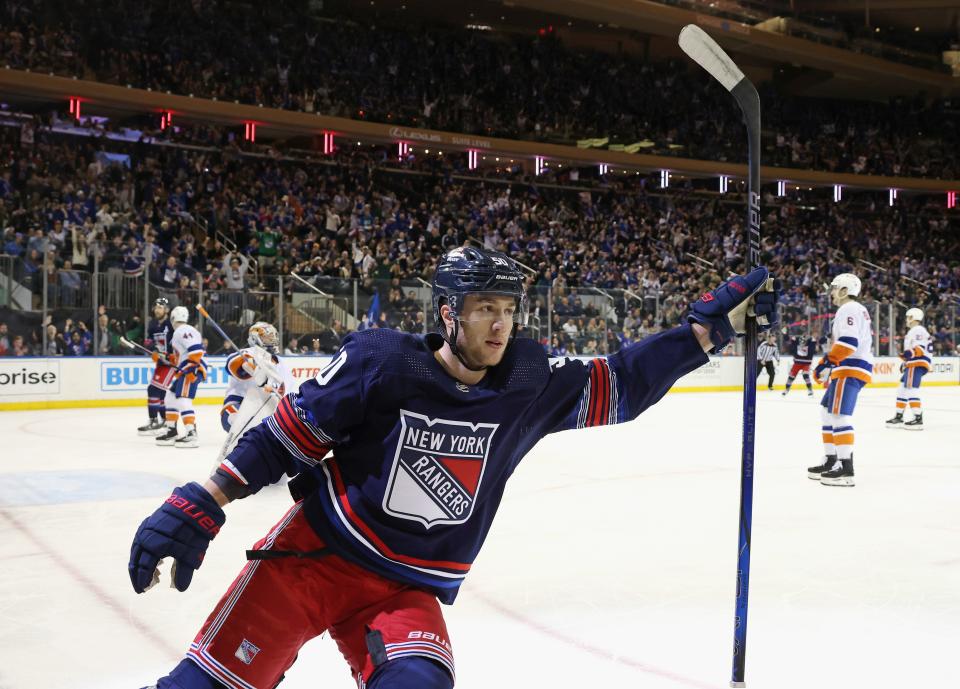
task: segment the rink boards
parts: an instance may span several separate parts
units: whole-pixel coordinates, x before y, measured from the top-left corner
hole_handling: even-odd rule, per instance
[[[30,357],[0,359],[0,410],[45,409],[82,407],[133,406],[145,404],[146,389],[153,372],[153,364],[149,359],[129,357],[88,357],[80,358],[58,357]],[[736,391],[742,389],[743,375],[743,357],[711,357],[709,363],[680,379],[670,392]],[[210,366],[208,379],[200,385],[197,404],[221,404],[227,386],[226,357],[208,357]],[[960,385],[960,357],[934,357],[932,370],[924,377],[923,386]],[[285,357],[296,381],[302,382],[316,375],[331,360],[330,356]],[[900,360],[894,357],[881,357],[876,360],[872,385],[879,387],[894,387],[898,385]],[[784,357],[779,364],[775,379],[776,387],[781,388],[792,363],[791,357]],[[759,379],[765,385],[767,378],[764,372]]]

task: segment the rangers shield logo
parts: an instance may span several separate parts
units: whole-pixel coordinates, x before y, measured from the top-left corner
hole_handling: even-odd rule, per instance
[[[382,507],[390,515],[419,522],[427,528],[437,524],[457,524],[466,522],[472,512],[482,479],[492,438],[499,424],[474,423],[431,418],[401,409],[401,432]]]

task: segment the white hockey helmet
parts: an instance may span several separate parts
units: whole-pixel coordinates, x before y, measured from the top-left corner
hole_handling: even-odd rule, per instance
[[[847,296],[851,297],[858,296],[861,290],[861,280],[855,275],[851,273],[843,273],[836,276],[832,281],[830,287],[846,288],[847,292]]]
[[[189,323],[189,312],[187,308],[183,306],[178,306],[173,308],[170,314],[170,320],[172,324],[181,323]]]
[[[248,344],[251,346],[259,346],[271,353],[277,353],[279,349],[279,336],[277,330],[272,324],[260,321],[251,326],[248,333]]]
[[[914,307],[906,310],[906,317],[907,321],[913,320],[918,322],[922,322],[924,317],[924,312],[920,308]]]

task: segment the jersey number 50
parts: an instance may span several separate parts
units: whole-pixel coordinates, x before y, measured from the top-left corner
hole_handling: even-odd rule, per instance
[[[342,349],[334,359],[314,377],[320,386],[326,385],[336,374],[339,370],[347,361],[347,352]]]

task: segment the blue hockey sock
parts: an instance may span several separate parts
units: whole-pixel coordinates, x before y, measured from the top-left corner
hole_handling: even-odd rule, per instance
[[[452,689],[454,685],[452,677],[442,666],[425,657],[419,656],[408,656],[388,661],[376,670],[367,684],[367,689]]]
[[[227,689],[227,687],[202,670],[193,662],[185,658],[167,676],[160,679],[156,685],[156,689]]]

